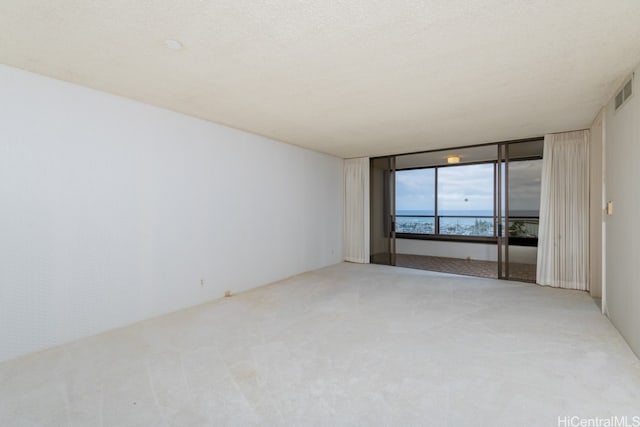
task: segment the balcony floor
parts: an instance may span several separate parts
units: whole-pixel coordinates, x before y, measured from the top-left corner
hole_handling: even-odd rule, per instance
[[[497,262],[489,261],[470,260],[453,258],[404,254],[396,254],[396,266],[448,273],[489,278],[498,278],[498,273]],[[536,265],[532,264],[509,263],[509,271],[510,279],[515,280],[535,283],[536,275]]]

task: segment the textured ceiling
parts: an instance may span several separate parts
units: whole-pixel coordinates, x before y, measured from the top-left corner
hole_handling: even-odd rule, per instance
[[[636,0],[463,0],[353,0],[349,1],[151,0],[4,0],[0,2],[0,62],[9,65],[138,100],[308,148],[345,157],[388,154],[528,137],[588,126],[598,110],[640,58],[640,1]],[[185,47],[177,51],[165,48],[164,39],[178,39]]]

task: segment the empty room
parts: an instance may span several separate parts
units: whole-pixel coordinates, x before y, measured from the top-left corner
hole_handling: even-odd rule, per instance
[[[640,71],[640,2],[636,0],[336,1],[159,0],[139,2],[115,0],[1,0],[0,5],[0,426],[587,426],[640,426],[640,166],[640,89],[634,75]]]

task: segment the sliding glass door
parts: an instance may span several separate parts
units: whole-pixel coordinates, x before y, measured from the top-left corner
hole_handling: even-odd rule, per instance
[[[500,179],[500,185],[498,189],[502,195],[498,198],[499,206],[499,222],[501,231],[498,238],[498,253],[499,277],[504,279],[535,282],[536,278],[537,252],[538,233],[543,141],[531,141],[503,144],[499,147],[500,165],[499,171]]]
[[[370,165],[370,185],[371,189],[370,198],[370,240],[371,262],[377,264],[396,265],[396,201],[395,190],[396,186],[395,167],[396,160],[394,156],[371,159]]]
[[[508,144],[497,144],[497,161],[495,165],[495,186],[494,190],[495,194],[495,217],[497,245],[497,274],[499,279],[509,279],[509,237],[505,225],[508,224],[508,199],[507,195],[508,189]]]

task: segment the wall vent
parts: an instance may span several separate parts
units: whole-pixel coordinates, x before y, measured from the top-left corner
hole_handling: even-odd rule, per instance
[[[625,102],[632,96],[633,90],[633,74],[625,83],[618,93],[616,94],[615,99],[615,111],[622,107]]]

